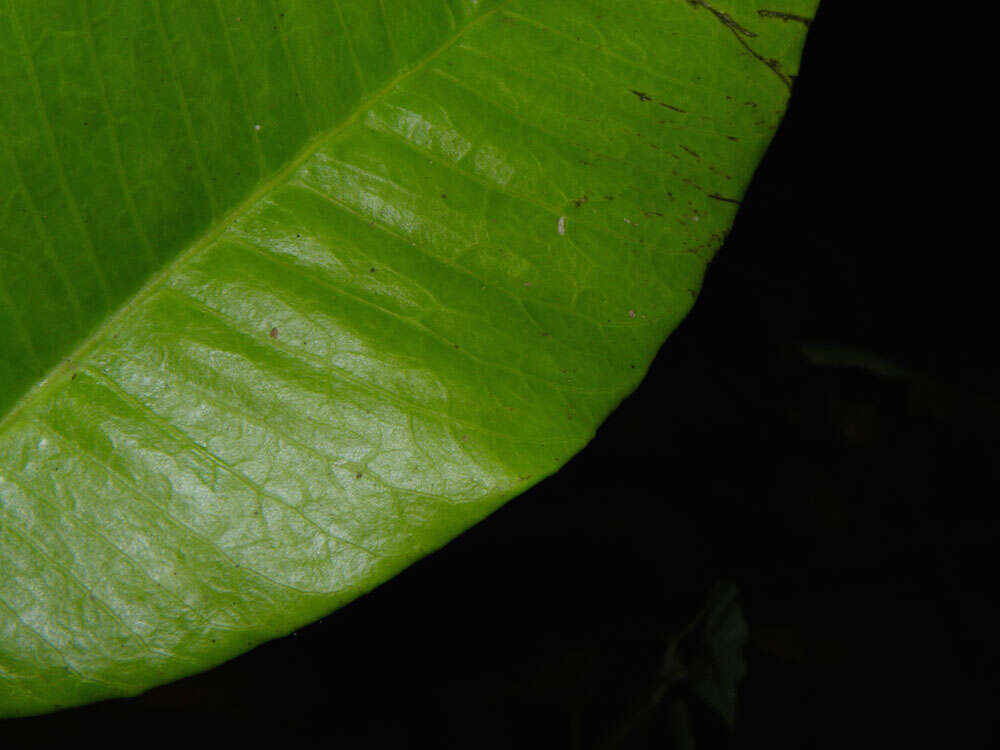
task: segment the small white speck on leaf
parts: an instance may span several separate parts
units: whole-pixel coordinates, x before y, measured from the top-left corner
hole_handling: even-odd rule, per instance
[[[624,218],[624,222],[631,225],[632,222],[628,218]]]
[[[693,218],[693,221],[698,222],[700,221],[700,217],[697,215],[695,215],[691,218]]]
[[[254,130],[259,132],[262,129],[260,124],[255,124],[254,126]]]
[[[633,319],[637,318],[636,317],[636,313],[634,310],[630,309],[628,312],[629,317]]]
[[[560,216],[558,222],[557,226],[558,232],[560,236],[565,235],[565,226],[566,220],[565,216]]]

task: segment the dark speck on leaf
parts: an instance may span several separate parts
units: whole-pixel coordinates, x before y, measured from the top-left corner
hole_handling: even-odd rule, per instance
[[[278,330],[276,327],[272,327],[269,333],[269,334],[272,339],[277,339],[278,337]]]
[[[641,102],[652,101],[652,97],[643,92],[635,90],[631,90],[631,92],[638,97]]]
[[[708,197],[715,200],[731,203],[738,205],[742,204],[739,200],[732,198],[726,197],[716,193],[709,193]]]
[[[376,268],[375,267],[371,267],[370,269],[370,273],[374,273],[376,272]]]
[[[363,477],[363,473],[362,472],[358,472],[356,475],[357,480],[358,479],[360,479]]]

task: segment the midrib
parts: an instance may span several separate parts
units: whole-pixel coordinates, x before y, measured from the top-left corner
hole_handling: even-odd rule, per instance
[[[46,392],[58,386],[76,366],[110,334],[126,321],[130,314],[157,291],[175,271],[207,249],[230,227],[266,196],[290,179],[292,175],[324,145],[336,139],[397,87],[426,69],[428,65],[452,47],[468,32],[481,25],[511,4],[514,0],[504,0],[499,5],[477,17],[459,29],[443,43],[407,70],[402,71],[362,103],[340,123],[312,138],[288,164],[262,183],[245,199],[211,227],[196,241],[157,272],[121,307],[109,316],[67,356],[24,394],[0,420],[1,436],[20,414]]]

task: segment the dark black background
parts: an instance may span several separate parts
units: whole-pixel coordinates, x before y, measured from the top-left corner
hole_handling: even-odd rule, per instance
[[[953,209],[924,195],[939,189],[912,162],[934,158],[926,124],[943,105],[939,97],[909,95],[903,79],[917,75],[899,55],[914,53],[894,11],[829,0],[815,20],[789,113],[756,176],[730,238],[713,263],[696,309],[664,346],[643,385],[603,426],[594,442],[561,471],[437,553],[341,612],[217,669],[139,697],[4,724],[11,747],[81,740],[249,740],[350,748],[592,748],[621,722],[628,705],[647,691],[671,633],[692,616],[714,582],[735,581],[750,631],[735,730],[730,734],[709,710],[691,704],[698,748],[838,748],[922,741],[948,747],[986,747],[994,729],[998,617],[987,565],[997,535],[994,425],[1000,412],[990,286],[973,243],[935,240],[928,227]],[[896,364],[901,372],[809,361],[802,348],[847,346]],[[622,748],[669,748],[669,722],[661,709],[637,723]]]

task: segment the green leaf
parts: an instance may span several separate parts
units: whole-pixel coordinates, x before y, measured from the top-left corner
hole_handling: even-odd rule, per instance
[[[747,624],[737,600],[739,590],[732,584],[722,584],[711,592],[696,633],[688,674],[692,692],[716,710],[732,728],[736,714],[737,686],[745,675],[746,667],[743,655],[749,635]]]
[[[751,0],[304,0],[0,0],[0,716],[28,715],[142,690],[209,667],[326,614],[382,582],[561,466],[638,383],[659,345],[685,315],[786,104],[814,0],[783,0],[777,11]]]

